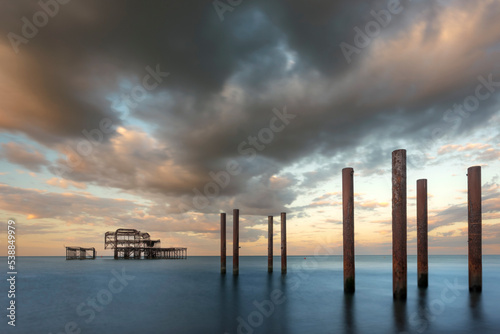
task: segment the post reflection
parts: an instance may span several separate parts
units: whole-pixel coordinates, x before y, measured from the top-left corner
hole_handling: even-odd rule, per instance
[[[354,306],[354,295],[350,293],[345,293],[344,296],[344,307],[343,309],[344,315],[345,333],[356,333]]]
[[[219,302],[220,308],[221,310],[220,315],[225,314],[229,311],[228,308],[227,298],[226,287],[226,275],[220,275],[219,296]],[[219,316],[219,332],[222,333],[226,330],[226,322],[223,316]]]
[[[290,295],[288,290],[290,289],[290,277],[294,276],[290,276],[280,275],[280,286],[278,290],[282,296],[281,300],[284,301],[277,306],[277,311],[275,315],[276,319],[273,319],[275,326],[280,329],[275,333],[286,333],[289,331],[288,318],[289,310],[288,308]]]
[[[423,332],[429,328],[430,324],[428,320],[429,315],[428,310],[429,310],[428,299],[428,288],[419,288],[418,291],[417,308],[415,313],[410,316],[409,322],[409,326],[414,329],[419,333]]]
[[[482,310],[481,293],[473,292],[469,294],[469,304],[471,312],[472,319],[475,320],[481,320],[483,319]]]
[[[395,329],[399,332],[405,332],[407,329],[407,323],[406,300],[400,300],[396,299],[393,301],[394,321]]]

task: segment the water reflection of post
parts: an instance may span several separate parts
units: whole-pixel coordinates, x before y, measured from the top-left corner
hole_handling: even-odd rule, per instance
[[[405,332],[406,330],[407,324],[406,326],[407,322],[406,316],[407,318],[406,309],[406,300],[402,299],[395,299],[393,303],[395,327],[398,332]]]
[[[280,299],[284,298],[284,302],[277,306],[279,313],[278,321],[279,323],[279,330],[273,332],[275,333],[286,333],[290,332],[289,329],[289,324],[291,319],[289,307],[289,302],[290,294],[298,287],[295,285],[286,285],[292,283],[294,279],[290,280],[286,275],[279,276],[280,282],[280,286],[279,290],[283,293]],[[289,280],[287,283],[287,279]]]
[[[424,331],[428,328],[429,324],[427,320],[429,315],[427,310],[429,309],[427,300],[428,298],[428,289],[419,289],[418,292],[417,312],[418,318],[414,319],[413,317],[410,317],[410,326],[417,326],[416,331],[420,333]]]
[[[229,308],[230,312],[226,313],[230,316],[225,319],[229,319],[229,321],[226,325],[227,328],[228,326],[231,330],[228,332],[237,332],[238,327],[240,323],[238,319],[241,315],[240,294],[241,292],[238,285],[238,275],[232,275],[232,284],[231,295],[232,299],[231,304]]]
[[[355,318],[353,310],[354,299],[354,295],[352,294],[344,294],[344,309],[343,307],[344,315],[345,333],[356,333]]]
[[[469,306],[470,304],[471,313],[473,320],[483,320],[482,311],[481,294],[473,293],[468,295],[470,295]]]
[[[228,308],[226,288],[226,276],[221,274],[220,278],[219,293],[218,291],[220,310],[221,314],[226,314],[230,315],[230,313],[232,309],[232,307]],[[220,334],[225,332],[231,328],[230,324],[227,323],[227,318],[225,317],[219,317],[219,330]]]

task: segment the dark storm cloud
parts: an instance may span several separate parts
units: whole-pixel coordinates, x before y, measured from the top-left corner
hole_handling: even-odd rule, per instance
[[[419,2],[401,1],[401,12],[391,15],[391,21],[348,63],[339,45],[343,42],[355,45],[356,27],[363,30],[368,22],[376,20],[372,13],[387,10],[388,2],[342,1],[245,1],[220,19],[211,1],[170,2],[164,1],[73,1],[59,8],[59,12],[27,44],[20,44],[16,55],[7,37],[9,32],[21,34],[24,16],[30,20],[40,8],[37,2],[5,4],[0,29],[5,38],[0,46],[0,58],[3,62],[0,88],[8,94],[0,102],[2,113],[0,125],[5,130],[24,133],[47,146],[63,151],[66,144],[76,146],[84,130],[98,129],[102,119],[110,119],[116,127],[138,119],[150,125],[153,141],[133,133],[115,132],[104,138],[105,142],[63,177],[140,192],[161,193],[189,203],[193,188],[202,189],[211,179],[208,173],[224,170],[229,159],[241,162],[242,172],[234,177],[215,202],[220,206],[244,202],[256,212],[281,209],[298,195],[292,190],[271,196],[271,177],[293,163],[301,164],[316,159],[324,161],[318,171],[305,175],[305,186],[316,184],[350,162],[365,175],[382,173],[381,164],[388,161],[390,150],[409,143],[424,145],[432,141],[435,130],[450,140],[458,133],[473,132],[498,110],[499,52],[500,4],[496,2],[439,1]],[[166,80],[126,114],[114,110],[109,97],[131,93],[123,85],[125,81],[140,82],[147,66],[171,73]],[[284,109],[295,116],[259,153],[259,160],[251,160],[238,149],[240,144],[248,141],[270,126],[274,108]],[[453,104],[463,104],[481,82],[478,76],[495,83],[481,90],[490,94],[474,111],[463,113],[453,110]],[[133,140],[140,140],[145,145],[131,148]]]

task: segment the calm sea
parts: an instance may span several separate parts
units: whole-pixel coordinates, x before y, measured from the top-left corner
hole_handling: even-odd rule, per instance
[[[280,257],[274,259],[275,273],[267,274],[267,257],[240,257],[240,276],[232,276],[232,257],[227,258],[228,274],[220,275],[220,257],[191,257],[186,260],[115,260],[108,258],[84,261],[66,261],[64,257],[18,257],[16,289],[16,328],[7,325],[8,285],[4,278],[0,286],[0,301],[3,312],[0,333],[259,333],[500,333],[500,256],[483,256],[483,294],[468,294],[467,256],[429,256],[429,287],[423,291],[416,286],[416,256],[408,256],[408,297],[406,302],[394,302],[392,296],[392,264],[390,256],[356,256],[356,293],[352,296],[343,294],[342,256],[288,256],[288,275],[282,276],[280,272]]]

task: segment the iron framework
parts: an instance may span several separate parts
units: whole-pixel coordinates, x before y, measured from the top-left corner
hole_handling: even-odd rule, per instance
[[[67,246],[66,249],[66,260],[84,260],[89,259],[94,260],[96,257],[96,252],[94,247],[89,248],[85,248],[77,246]]]
[[[124,229],[122,228],[115,231],[110,231],[105,233],[105,249],[114,249],[114,259],[121,259],[187,259],[187,248],[171,247],[173,248],[161,248],[161,240],[152,240],[150,234],[146,232],[142,232],[134,229]]]

